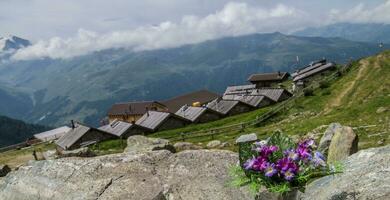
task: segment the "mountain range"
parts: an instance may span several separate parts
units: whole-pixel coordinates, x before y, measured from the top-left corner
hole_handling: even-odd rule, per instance
[[[126,101],[145,100],[160,100],[172,97],[179,94],[199,89],[207,89],[217,92],[221,92],[229,85],[245,83],[247,78],[251,73],[277,71],[291,71],[312,61],[323,57],[338,63],[345,63],[350,60],[374,54],[382,50],[377,44],[361,42],[355,42],[339,38],[306,37],[286,35],[280,33],[256,34],[235,37],[229,37],[175,48],[136,52],[126,49],[109,49],[69,59],[44,59],[24,61],[6,62],[0,64],[0,95],[5,98],[0,98],[0,113],[4,115],[34,123],[56,126],[68,123],[72,118],[96,126],[105,115],[107,110],[113,103]]]
[[[364,23],[336,23],[331,25],[316,27],[312,27],[293,33],[293,35],[301,36],[318,37],[338,37],[354,41],[368,42],[381,43],[385,43],[390,44],[390,24]]]

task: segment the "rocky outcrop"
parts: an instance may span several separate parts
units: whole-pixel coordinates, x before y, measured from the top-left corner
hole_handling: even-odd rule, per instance
[[[221,141],[217,140],[212,140],[214,141],[210,141],[207,145],[206,144],[207,148],[212,149],[213,148],[217,148],[221,145]]]
[[[164,149],[174,153],[175,149],[173,145],[168,140],[157,138],[151,138],[140,135],[134,135],[136,136],[132,136],[127,139],[127,146],[124,152],[131,153],[139,153],[153,151],[160,150],[164,150]]]
[[[0,177],[6,176],[11,170],[8,165],[0,165]]]
[[[367,199],[384,200],[390,199],[390,145],[383,147],[364,150],[358,152],[347,158],[344,163],[344,172],[336,175],[327,176],[316,180],[307,186],[305,193],[301,195],[301,199],[306,200],[310,200],[314,199],[319,200],[326,200],[330,199],[334,200],[343,199]]]
[[[332,163],[336,161],[341,161],[345,159],[349,156],[358,151],[358,136],[356,135],[351,127],[344,126],[341,128],[337,128],[331,141],[329,148],[327,160],[328,163]]]
[[[111,199],[158,200],[205,199],[222,200],[253,199],[253,195],[245,188],[237,188],[228,185],[230,178],[228,174],[229,168],[237,162],[238,156],[234,152],[219,150],[199,150],[185,151],[174,154],[166,150],[146,151],[137,153],[133,152],[89,158],[81,158],[73,157],[54,160],[34,161],[25,166],[20,167],[18,171],[12,172],[0,181],[0,199],[32,200],[59,199],[67,200],[80,199]]]
[[[202,148],[202,147],[189,142],[178,142],[174,144],[174,148],[177,150],[175,151],[193,150],[203,149]]]
[[[323,134],[323,135],[321,138],[320,142],[318,146],[318,151],[319,151],[325,155],[327,155],[329,147],[329,146],[334,135],[337,129],[342,128],[342,126],[338,123],[331,123]]]

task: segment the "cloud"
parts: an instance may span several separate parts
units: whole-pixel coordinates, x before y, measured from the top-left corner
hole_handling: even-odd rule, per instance
[[[386,0],[385,2],[372,8],[368,8],[365,4],[361,3],[357,5],[351,9],[342,11],[337,9],[334,9],[330,11],[330,22],[334,23],[339,22],[362,23],[379,23],[390,24],[390,0]]]
[[[12,58],[14,60],[24,60],[44,58],[64,59],[87,54],[92,52],[110,48],[128,48],[135,51],[148,50],[175,47],[182,45],[195,43],[227,36],[236,36],[259,32],[289,31],[300,27],[312,23],[305,13],[293,7],[280,4],[270,8],[257,7],[253,7],[245,3],[239,3],[229,2],[222,9],[212,14],[201,17],[192,15],[184,16],[179,22],[165,21],[156,26],[142,26],[138,28],[130,30],[118,31],[102,34],[91,31],[80,29],[75,37],[66,38],[54,37],[48,40],[41,40],[29,47],[17,51]]]

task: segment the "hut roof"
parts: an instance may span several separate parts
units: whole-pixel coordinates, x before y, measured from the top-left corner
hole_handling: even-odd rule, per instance
[[[295,76],[293,80],[294,82],[305,79],[309,77],[327,70],[334,69],[336,67],[334,63],[326,63],[328,64],[318,66],[314,68],[310,68],[310,70],[303,71],[303,70],[298,73],[299,74]]]
[[[71,129],[68,133],[64,135],[56,141],[56,144],[62,148],[65,149],[67,149],[72,146],[83,136],[90,131],[93,130],[108,134],[110,133],[108,133],[95,128],[89,127],[85,125],[79,123],[75,123],[75,128]]]
[[[131,102],[119,103],[112,105],[108,112],[108,115],[142,115],[146,113],[147,109],[151,107],[155,104],[158,104],[165,107],[166,106],[156,101],[146,101],[144,102]]]
[[[160,102],[163,104],[168,108],[169,112],[176,113],[182,106],[187,105],[191,105],[196,102],[199,102],[201,105],[206,104],[211,101],[215,99],[220,97],[220,95],[207,90],[201,90],[197,91],[178,96],[165,101]]]
[[[322,65],[325,65],[326,63],[326,59],[322,59],[320,60],[311,62],[310,64],[297,70],[297,71],[292,74],[292,76],[293,78],[298,75],[306,72],[316,68]]]
[[[215,99],[214,101],[210,102],[207,106],[208,108],[224,115],[225,115],[238,104],[240,103],[240,101],[232,100]]]
[[[225,91],[224,95],[235,94],[250,94],[255,88],[256,90],[256,85],[254,84],[250,84],[248,85],[244,85],[232,86],[228,86],[226,90]]]
[[[263,95],[227,95],[223,96],[223,99],[228,100],[236,100],[244,103],[249,105],[253,107],[257,107],[261,102],[269,98]]]
[[[257,89],[253,91],[251,95],[262,95],[267,97],[272,100],[276,102],[278,102],[280,101],[283,94],[288,94],[286,95],[292,96],[292,94],[286,90],[281,88],[264,88],[262,89]]]
[[[255,82],[268,81],[274,81],[276,82],[285,80],[291,75],[287,72],[274,72],[272,73],[267,73],[257,74],[253,74],[248,78],[248,82],[249,81],[253,83]]]
[[[139,126],[135,124],[125,122],[117,120],[113,120],[110,124],[97,128],[100,130],[110,133],[119,137],[120,137],[130,129],[135,128],[141,128],[146,129],[146,128]]]
[[[188,106],[184,106],[178,110],[175,114],[182,117],[187,119],[193,122],[197,120],[202,114],[207,112],[209,111],[216,112],[206,107],[198,107]]]
[[[167,112],[153,111],[149,111],[149,112],[145,114],[138,120],[136,122],[137,125],[150,129],[150,130],[154,131],[163,123],[170,117],[174,117],[181,120],[185,121],[189,121],[187,119],[183,118],[172,113]]]
[[[63,126],[61,127],[44,132],[36,134],[34,134],[34,137],[38,139],[43,141],[47,141],[57,139],[59,138],[71,130],[71,128],[67,126]]]

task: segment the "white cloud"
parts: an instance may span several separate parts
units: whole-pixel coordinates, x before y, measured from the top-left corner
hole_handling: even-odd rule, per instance
[[[68,58],[87,54],[92,52],[110,48],[129,48],[135,51],[174,47],[227,36],[235,36],[258,32],[290,31],[312,23],[305,13],[293,7],[279,4],[271,8],[253,7],[245,3],[234,3],[232,2],[225,5],[222,10],[216,12],[205,17],[189,16],[185,16],[177,23],[169,21],[163,22],[156,26],[142,26],[133,30],[119,31],[103,34],[80,29],[76,36],[64,39],[63,38],[55,37],[48,40],[42,40],[29,47],[19,50],[12,58],[15,60],[20,60],[37,59],[46,57],[55,58]]]
[[[390,24],[390,0],[386,0],[386,1],[372,8],[368,8],[365,4],[361,3],[349,10],[341,10],[335,9],[331,10],[330,15],[330,22],[334,23],[339,22],[362,23],[379,23]]]

